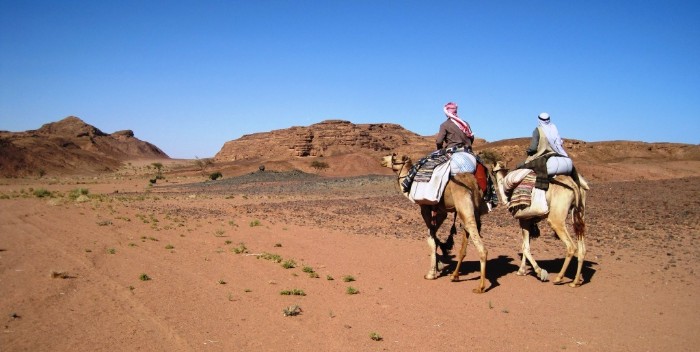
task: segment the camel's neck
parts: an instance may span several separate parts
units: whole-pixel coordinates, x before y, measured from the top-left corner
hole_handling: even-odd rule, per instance
[[[403,192],[403,190],[402,183],[407,176],[408,176],[409,172],[413,165],[411,161],[407,159],[403,164],[399,164],[395,165],[394,170],[397,174],[397,181],[399,188],[402,192],[404,196],[409,197],[409,193],[407,192]]]
[[[502,169],[495,172],[494,174],[496,181],[498,195],[503,205],[507,204],[507,197],[504,190],[502,181],[505,177],[507,173],[507,170]]]

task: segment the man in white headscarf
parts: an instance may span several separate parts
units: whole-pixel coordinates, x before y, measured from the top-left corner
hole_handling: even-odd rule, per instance
[[[547,154],[555,153],[559,155],[559,156],[568,157],[568,155],[564,149],[562,140],[555,124],[551,122],[551,119],[548,113],[544,112],[538,115],[538,127],[533,132],[533,133],[530,145],[526,152],[529,157],[527,158],[526,163]]]
[[[561,168],[553,167],[554,170],[561,170],[556,173],[561,172],[565,172],[568,174],[575,175],[575,168],[563,146],[563,142],[560,136],[557,127],[552,123],[548,113],[544,112],[538,115],[538,126],[533,133],[530,145],[526,151],[528,156],[525,161],[516,167],[535,170],[537,177],[535,187],[540,189],[547,190],[549,185],[549,158],[557,162],[552,165],[558,165],[559,161],[563,160],[567,162],[561,164],[565,166]]]

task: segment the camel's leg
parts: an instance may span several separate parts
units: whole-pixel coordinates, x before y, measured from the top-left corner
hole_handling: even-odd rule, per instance
[[[568,285],[571,287],[578,287],[583,283],[583,279],[581,275],[582,268],[584,261],[586,250],[585,244],[583,236],[579,236],[578,241],[577,266],[577,270],[576,275],[573,281]]]
[[[520,219],[520,225],[522,233],[523,238],[522,251],[522,257],[520,266],[517,275],[523,276],[527,274],[526,264],[528,259],[529,260],[538,278],[542,281],[548,281],[548,272],[540,267],[539,266],[534,258],[531,253],[530,246],[530,240],[529,233],[531,226],[538,226],[530,219]]]
[[[557,221],[553,221],[551,217],[552,213],[550,213],[550,217],[548,217],[547,221],[549,225],[554,231],[557,235],[564,243],[566,247],[566,256],[563,264],[561,269],[559,273],[553,281],[556,284],[561,283],[561,282],[570,263],[570,262],[576,251],[576,246],[566,228],[565,220]],[[561,218],[565,219],[566,217]]]
[[[480,267],[480,279],[479,286],[472,291],[475,293],[483,293],[485,289],[485,281],[486,265],[487,257],[488,253],[481,240],[481,236],[477,230],[476,226],[472,225],[467,227],[468,231],[468,237],[470,237],[476,248],[479,253]]]
[[[460,248],[460,250],[456,266],[451,276],[452,277],[451,281],[459,281],[459,273],[462,262],[466,255],[466,252],[468,244],[468,238],[466,230],[463,231],[461,250]]]
[[[431,280],[438,278],[439,274],[437,251],[437,241],[439,241],[436,236],[437,230],[442,221],[441,221],[440,217],[434,217],[431,207],[427,206],[421,206],[421,213],[424,220],[429,229],[429,235],[427,239],[428,244],[431,251],[430,258],[430,268],[428,272],[423,278]]]
[[[431,266],[428,272],[423,278],[431,280],[438,278],[438,270],[437,255],[436,251],[437,249],[435,236],[431,233],[427,240],[429,246],[431,251]]]

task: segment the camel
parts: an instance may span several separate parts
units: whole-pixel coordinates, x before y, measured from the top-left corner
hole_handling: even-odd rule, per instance
[[[479,253],[480,267],[480,281],[477,288],[473,289],[474,293],[485,293],[485,279],[487,252],[483,244],[479,233],[480,223],[480,215],[485,212],[486,205],[483,199],[475,177],[469,173],[461,173],[451,177],[447,184],[440,202],[436,205],[420,205],[421,214],[424,221],[429,230],[428,243],[431,250],[431,266],[424,279],[438,279],[439,273],[437,252],[437,244],[441,246],[443,256],[447,250],[437,237],[437,231],[447,217],[448,212],[456,212],[464,226],[464,232],[462,238],[462,244],[456,267],[451,275],[452,281],[458,281],[460,265],[466,254],[467,244],[470,237]],[[397,182],[400,188],[402,180],[407,176],[413,164],[409,157],[403,156],[400,161],[396,161],[396,153],[383,157],[381,165],[390,168],[397,174]],[[403,192],[404,196],[408,197],[408,192]]]
[[[549,211],[546,215],[532,218],[518,219],[523,238],[521,263],[517,275],[526,275],[526,262],[528,259],[540,281],[548,281],[548,272],[539,267],[532,255],[530,249],[530,230],[542,219],[546,219],[548,224],[555,233],[564,243],[566,247],[566,255],[561,270],[553,281],[556,285],[562,283],[566,271],[575,253],[577,257],[577,268],[575,276],[569,287],[579,287],[583,282],[581,272],[586,252],[585,241],[585,223],[584,219],[585,211],[586,191],[590,189],[582,176],[578,174],[578,183],[572,177],[565,175],[557,175],[551,179],[546,195]],[[503,204],[507,204],[507,199],[502,182],[508,171],[500,162],[496,162],[493,171],[498,184],[499,197]],[[575,243],[567,230],[566,220],[570,211],[571,211],[573,225],[576,237]]]

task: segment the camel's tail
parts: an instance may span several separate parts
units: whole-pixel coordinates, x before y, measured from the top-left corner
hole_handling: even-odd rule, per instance
[[[577,195],[575,202],[576,202],[572,212],[573,224],[576,235],[578,240],[583,240],[585,233],[586,228],[585,221],[585,217],[586,197],[587,191],[590,189],[584,178],[579,174],[578,176],[579,182],[579,186],[575,191]]]

